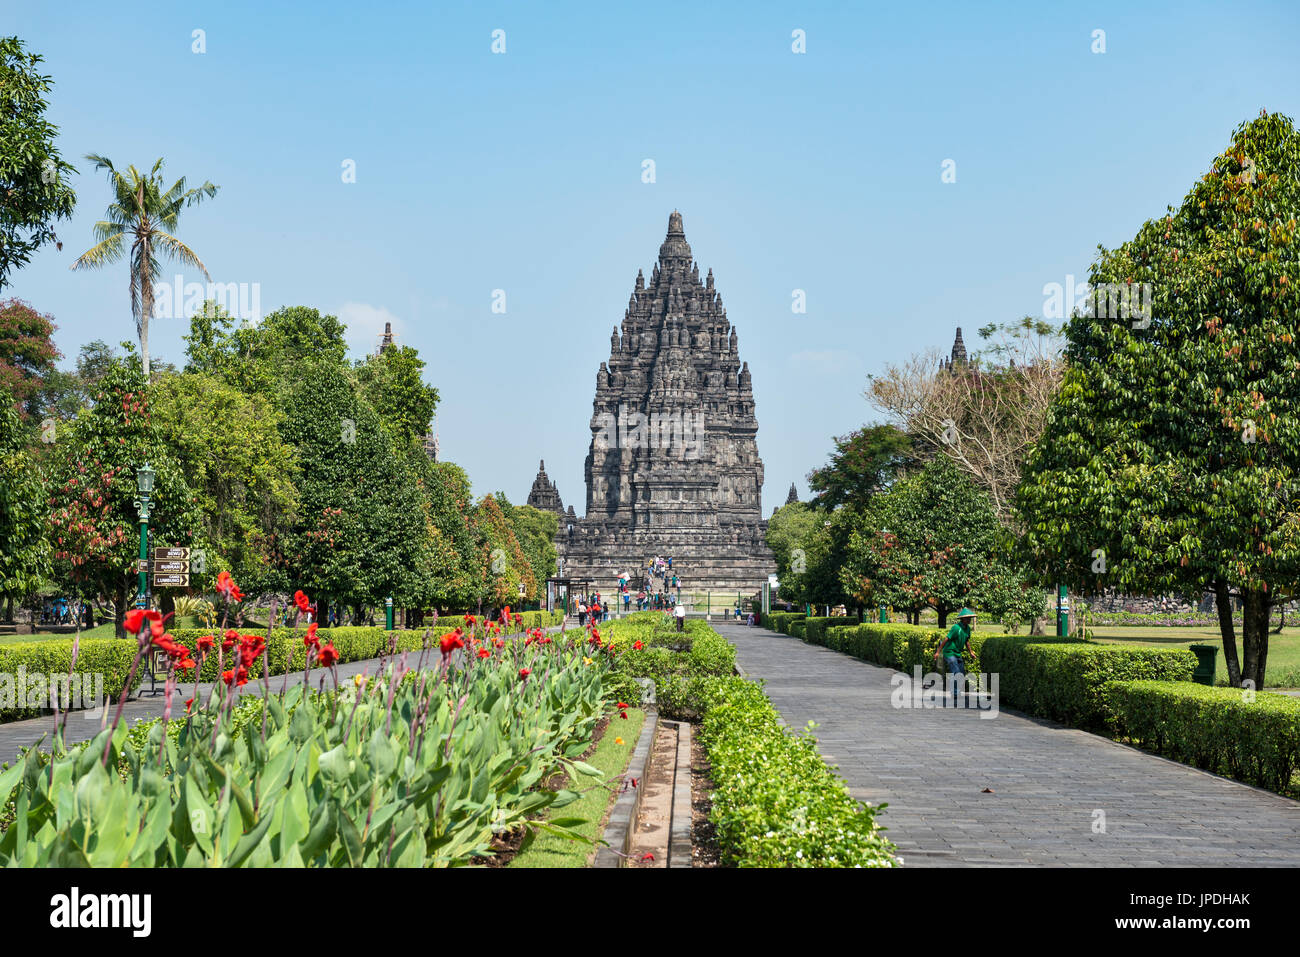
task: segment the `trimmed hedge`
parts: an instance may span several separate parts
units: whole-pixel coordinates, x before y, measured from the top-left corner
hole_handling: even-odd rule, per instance
[[[0,697],[9,698],[12,692],[12,704],[7,700],[0,700],[0,721],[11,721],[39,715],[48,702],[51,677],[56,677],[61,689],[72,665],[73,639],[0,645]],[[84,688],[88,676],[103,674],[103,694],[115,700],[124,686],[137,650],[137,642],[111,639],[81,639],[74,673]],[[27,683],[21,696],[26,699],[27,707],[17,708],[19,697],[18,681],[20,677]],[[43,676],[39,699],[30,681],[34,675]],[[143,677],[143,666],[137,673],[133,689],[138,688]],[[93,678],[88,692],[94,693]]]
[[[1166,757],[1281,793],[1294,792],[1293,779],[1300,766],[1300,701],[1284,695],[1258,692],[1250,703],[1241,689],[1210,687],[1191,682],[1135,681],[1114,681],[1104,684],[1103,694],[1113,732]]]
[[[806,616],[802,613],[784,612],[770,612],[768,616],[767,627],[779,633],[790,635],[789,624],[794,621],[804,619]]]
[[[791,636],[803,640],[805,637],[805,632],[807,621],[805,618],[793,619],[787,623],[788,631],[787,633]]]
[[[893,867],[900,863],[894,856],[894,848],[875,821],[876,809],[851,797],[845,783],[819,755],[812,735],[796,735],[781,725],[779,716],[759,684],[735,676],[701,681],[705,712],[699,734],[709,757],[714,784],[711,813],[725,865],[745,867]]]
[[[1107,718],[1103,687],[1109,681],[1140,680],[1190,682],[1197,663],[1195,654],[1184,649],[1130,648],[1064,640],[1027,639],[1010,636],[989,636],[981,642],[980,654],[986,671],[999,675],[999,700],[1010,707],[1093,732],[1106,730]]]

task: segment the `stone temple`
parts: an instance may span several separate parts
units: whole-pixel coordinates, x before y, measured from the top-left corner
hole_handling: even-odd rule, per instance
[[[620,572],[641,576],[651,558],[671,556],[684,592],[735,591],[752,595],[777,567],[766,544],[760,497],[764,473],[756,442],[757,429],[751,374],[739,357],[737,331],[729,322],[711,270],[702,281],[685,236],[681,215],[674,210],[648,284],[640,270],[621,325],[612,330],[610,356],[597,371],[589,451],[585,463],[586,515],[579,519],[570,505],[566,514],[554,485],[540,469],[527,502],[562,515],[558,544],[564,578],[589,581],[602,591],[613,592]]]

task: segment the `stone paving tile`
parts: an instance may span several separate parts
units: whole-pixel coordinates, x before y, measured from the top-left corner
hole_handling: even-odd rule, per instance
[[[1095,735],[1004,710],[991,719],[974,709],[896,709],[890,704],[891,678],[895,672],[758,628],[722,623],[713,626],[737,645],[739,666],[752,678],[764,679],[767,692],[789,728],[800,730],[814,720],[820,748],[859,799],[889,805],[878,818],[910,867],[981,866],[1300,866],[1300,803],[1139,751]],[[1094,810],[1105,811],[1107,833],[1093,833]]]

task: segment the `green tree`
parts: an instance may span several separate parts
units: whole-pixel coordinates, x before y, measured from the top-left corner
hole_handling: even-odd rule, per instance
[[[961,472],[947,456],[937,456],[922,468],[899,480],[861,515],[851,533],[841,576],[844,586],[867,606],[890,605],[908,613],[914,621],[926,606],[935,609],[941,627],[946,625],[948,615],[964,605],[973,605],[999,619],[1020,611],[1019,596],[1030,585],[1011,559],[989,494]]]
[[[149,324],[154,312],[154,285],[161,277],[160,256],[198,269],[211,281],[207,269],[194,251],[174,235],[181,210],[216,194],[219,188],[208,181],[196,189],[187,189],[184,176],[165,189],[162,174],[163,161],[160,157],[146,175],[130,165],[125,173],[118,172],[108,158],[88,153],[96,171],[106,168],[115,199],[108,208],[105,220],[96,223],[94,230],[96,244],[79,257],[70,268],[98,268],[129,256],[129,270],[131,306],[139,338],[145,381],[150,377]]]
[[[48,104],[44,96],[52,89],[51,78],[37,72],[43,57],[25,50],[23,42],[17,37],[0,37],[0,289],[11,283],[11,273],[27,264],[34,253],[45,243],[58,242],[53,223],[70,218],[75,206],[75,194],[64,178],[76,170],[62,159],[54,145],[59,129],[44,118]]]
[[[482,600],[493,607],[514,606],[519,602],[519,583],[524,585],[524,599],[536,600],[538,593],[537,581],[533,570],[500,505],[492,495],[485,495],[476,508],[476,524],[483,541],[482,551],[486,567]]]
[[[555,538],[558,530],[559,518],[555,513],[538,509],[529,505],[513,506],[502,492],[498,492],[495,497],[525,555],[539,589],[543,586],[547,578],[554,575],[558,553],[555,543]],[[540,592],[536,595],[530,595],[528,600],[539,600]]]
[[[835,448],[828,464],[808,474],[809,489],[814,493],[813,504],[824,511],[845,506],[863,507],[877,493],[887,487],[899,470],[907,466],[913,460],[912,439],[892,424],[861,427],[846,436],[834,438]]]
[[[153,422],[161,438],[175,454],[203,515],[203,528],[194,545],[208,549],[206,575],[191,571],[191,587],[209,586],[219,570],[230,570],[246,594],[252,596],[288,588],[282,549],[297,509],[296,462],[293,450],[283,443],[279,430],[281,416],[269,396],[245,392],[213,375],[197,372],[156,376],[150,393]]]
[[[0,389],[6,389],[11,395],[22,417],[31,425],[31,420],[46,413],[46,385],[56,372],[55,360],[62,358],[52,339],[55,327],[52,316],[38,313],[28,304],[16,299],[0,301]]]
[[[5,598],[11,611],[13,601],[31,593],[50,571],[50,550],[47,534],[48,509],[42,476],[26,450],[23,430],[10,393],[0,383],[0,598]]]
[[[423,438],[428,431],[438,400],[438,390],[423,383],[422,372],[425,364],[413,347],[403,346],[384,349],[377,355],[369,356],[357,365],[358,378],[365,395],[390,431],[395,443],[402,446]]]
[[[56,578],[83,595],[110,597],[115,603],[119,636],[125,607],[136,596],[139,517],[133,502],[137,499],[137,469],[146,462],[157,472],[151,503],[150,529],[152,541],[158,546],[190,546],[200,525],[194,498],[172,453],[150,421],[150,404],[140,363],[129,343],[123,343],[128,355],[109,367],[97,385],[93,404],[58,434],[51,487],[52,511],[49,533],[54,554]]]
[[[1016,501],[1026,532],[1026,546],[1039,568],[1090,594],[1103,588],[1140,592],[1216,593],[1229,681],[1262,687],[1267,663],[1269,609],[1294,597],[1300,572],[1297,502],[1300,498],[1300,419],[1296,415],[1298,359],[1296,317],[1300,267],[1300,136],[1290,118],[1263,115],[1235,129],[1231,143],[1175,210],[1143,224],[1134,239],[1113,250],[1102,249],[1089,280],[1107,299],[1068,322],[1065,378],[1050,410],[1047,427],[1030,456]],[[1242,602],[1244,660],[1239,662],[1231,606],[1234,597]]]
[[[293,382],[286,396],[282,436],[295,451],[299,465],[298,492],[300,505],[284,551],[291,579],[311,594],[359,609],[368,604],[379,604],[391,595],[399,605],[414,602],[421,593],[417,570],[428,562],[425,512],[408,460],[396,454],[386,428],[361,394],[349,370],[328,358],[298,362],[285,376]]]
[[[804,598],[801,576],[807,571],[807,543],[824,518],[807,503],[795,502],[777,509],[768,521],[765,539],[766,543],[773,553],[776,562],[780,597],[788,601],[803,602]]]

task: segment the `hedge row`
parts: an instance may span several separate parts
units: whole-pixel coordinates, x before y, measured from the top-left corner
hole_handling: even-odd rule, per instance
[[[72,662],[73,639],[0,645],[0,721],[11,721],[39,715],[48,704],[52,678],[56,683],[56,691],[62,699]],[[111,639],[81,639],[74,674],[84,700],[89,701],[101,687],[94,675],[102,675],[103,696],[116,699],[126,682],[136,650],[136,643]],[[143,675],[137,673],[133,688],[138,688]]]
[[[1193,652],[1183,649],[1149,648],[1128,648],[1074,641],[1030,639],[998,635],[983,639],[980,652],[984,668],[991,674],[999,674],[999,699],[1007,706],[1086,730],[1106,731],[1107,715],[1103,688],[1107,682],[1121,680],[1145,680],[1190,682],[1198,660]]]
[[[1106,714],[1102,691],[1104,683],[1114,680],[1152,680],[1189,681],[1196,664],[1195,654],[1184,649],[1126,648],[1088,643],[1066,638],[974,634],[971,639],[973,659],[966,662],[968,673],[998,675],[998,700],[1007,706],[1086,730],[1105,730]],[[809,637],[819,631],[808,618],[804,639],[873,663],[909,673],[918,665],[926,672],[942,668],[934,662],[934,654],[945,638],[944,630],[904,624],[868,624],[820,629],[820,641]]]
[[[1283,695],[1260,692],[1250,701],[1241,689],[1210,687],[1191,682],[1111,681],[1102,688],[1113,733],[1167,757],[1277,792],[1290,792],[1293,778],[1300,765],[1300,701]]]
[[[820,758],[813,736],[793,734],[780,724],[780,717],[759,685],[735,676],[702,680],[705,711],[699,734],[709,756],[713,782],[712,813],[725,865],[745,867],[892,867],[900,863],[894,856],[894,848],[875,821],[876,809],[851,797],[843,780]]]
[[[789,625],[791,622],[804,619],[805,615],[801,612],[797,613],[791,612],[770,612],[767,617],[766,627],[779,633],[790,635]]]

